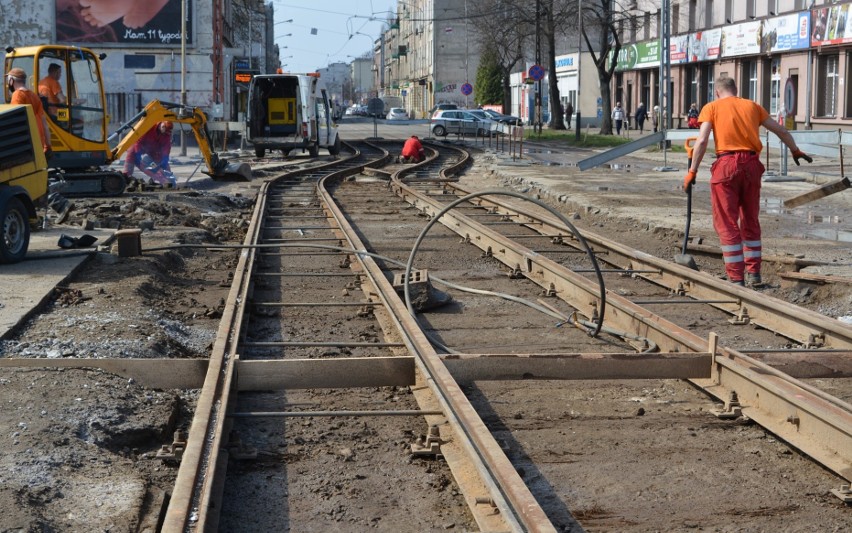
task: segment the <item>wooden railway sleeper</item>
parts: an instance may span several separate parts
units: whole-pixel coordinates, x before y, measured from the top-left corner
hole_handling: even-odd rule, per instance
[[[415,456],[431,456],[437,459],[442,457],[440,446],[445,442],[440,435],[440,431],[438,425],[431,425],[428,430],[428,434],[419,436],[415,442],[411,444],[411,453]]]
[[[156,452],[155,457],[159,459],[171,461],[180,461],[187,446],[186,437],[183,431],[177,430],[173,436],[173,442],[170,444],[165,444]]]

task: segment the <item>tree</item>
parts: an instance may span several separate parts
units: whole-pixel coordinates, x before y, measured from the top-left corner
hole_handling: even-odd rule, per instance
[[[496,53],[490,49],[486,48],[482,51],[476,77],[475,88],[475,101],[481,104],[495,105],[493,104],[503,105],[502,69],[498,63]]]
[[[473,34],[481,50],[488,50],[493,56],[494,63],[499,70],[502,88],[502,97],[503,113],[511,114],[511,75],[516,66],[523,61],[525,45],[529,43],[529,37],[533,30],[527,23],[516,16],[516,7],[512,1],[502,0],[470,0],[468,13],[472,23]]]
[[[596,68],[599,82],[602,112],[601,134],[612,134],[612,128],[611,111],[612,107],[611,94],[611,82],[616,66],[616,60],[622,47],[619,31],[636,27],[638,18],[631,15],[631,9],[635,8],[636,2],[625,2],[624,7],[614,0],[585,0],[582,5],[582,35]],[[597,39],[597,47],[592,44],[590,34]]]

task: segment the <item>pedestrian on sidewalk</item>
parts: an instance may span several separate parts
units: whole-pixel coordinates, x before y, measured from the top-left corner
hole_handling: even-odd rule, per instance
[[[765,168],[759,158],[762,147],[759,132],[761,126],[777,135],[790,150],[796,165],[801,158],[810,163],[813,159],[801,151],[788,131],[772,119],[764,108],[751,100],[738,97],[734,78],[720,77],[715,82],[715,100],[704,106],[699,115],[699,135],[694,145],[690,168],[684,179],[684,191],[695,182],[698,169],[707,149],[711,131],[713,135],[717,159],[711,166],[711,198],[713,225],[719,237],[728,280],[738,285],[761,286],[761,263],[762,247],[759,217],[761,178]]]
[[[617,134],[621,136],[621,131],[625,115],[624,109],[621,106],[621,102],[616,102],[616,106],[612,110],[611,118],[614,120]]]
[[[658,126],[660,118],[659,113],[659,106],[655,105],[651,114],[651,118],[653,130],[655,134],[658,130]]]
[[[574,112],[574,108],[570,100],[565,107],[565,116],[566,128],[570,130],[571,128],[571,123]]]
[[[638,106],[635,114],[635,118],[636,124],[639,130],[640,134],[644,132],[644,123],[647,117],[647,111],[645,107],[644,103],[640,102]]]

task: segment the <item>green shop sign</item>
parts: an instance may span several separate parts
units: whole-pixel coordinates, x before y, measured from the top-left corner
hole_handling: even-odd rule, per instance
[[[616,71],[622,71],[640,68],[646,68],[659,66],[660,62],[660,52],[659,41],[650,41],[626,45],[620,49],[616,63]],[[612,59],[612,54],[610,54],[610,62]]]

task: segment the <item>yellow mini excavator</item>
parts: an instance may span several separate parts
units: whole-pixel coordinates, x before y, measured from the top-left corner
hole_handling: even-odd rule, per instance
[[[116,161],[143,135],[161,121],[167,120],[191,127],[207,167],[206,174],[217,180],[251,180],[251,169],[246,163],[230,163],[212,151],[206,116],[199,108],[154,100],[135,116],[110,136],[107,132],[109,121],[100,62],[106,54],[95,55],[90,49],[52,44],[18,48],[6,47],[4,74],[13,68],[20,67],[28,74],[27,87],[38,92],[39,81],[52,75],[63,90],[63,101],[50,101],[45,97],[41,98],[48,116],[52,153],[47,162],[52,178],[64,180],[62,194],[68,196],[106,196],[122,194],[129,184],[122,173],[108,167]],[[5,101],[10,101],[9,87],[4,83]]]

